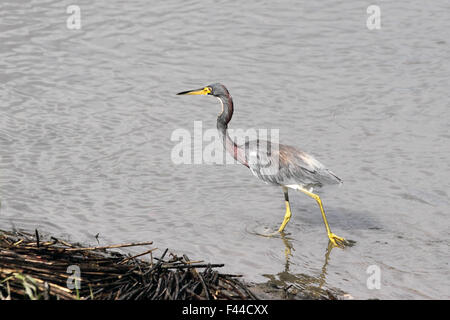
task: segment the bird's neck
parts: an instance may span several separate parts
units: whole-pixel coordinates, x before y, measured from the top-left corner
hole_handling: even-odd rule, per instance
[[[230,137],[227,130],[228,128],[228,124],[231,120],[233,113],[234,109],[233,102],[231,96],[228,94],[221,96],[217,97],[220,102],[222,107],[222,111],[219,115],[217,119],[217,128],[221,137],[223,145],[226,151],[233,156],[233,158],[248,167],[247,160],[246,162],[244,150],[233,141]]]
[[[231,95],[228,93],[217,97],[221,104],[222,109],[221,112],[218,117],[217,122],[219,128],[219,123],[225,127],[226,128],[228,124],[231,120],[234,110],[234,106],[233,101]]]

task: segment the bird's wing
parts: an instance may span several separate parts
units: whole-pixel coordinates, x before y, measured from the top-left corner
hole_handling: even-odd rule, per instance
[[[300,150],[290,146],[268,142],[261,140],[256,140],[246,143],[246,154],[249,167],[253,174],[265,182],[270,183],[283,185],[296,184],[303,186],[321,186],[329,184],[337,184],[343,181],[312,156]]]

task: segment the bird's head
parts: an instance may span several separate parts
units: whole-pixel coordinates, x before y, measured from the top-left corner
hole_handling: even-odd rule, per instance
[[[212,95],[218,97],[229,95],[228,91],[225,86],[219,83],[215,83],[207,86],[203,88],[192,90],[184,91],[176,94],[179,95]]]

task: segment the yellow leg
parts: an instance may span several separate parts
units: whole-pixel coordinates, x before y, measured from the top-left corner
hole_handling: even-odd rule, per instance
[[[278,230],[278,232],[282,232],[289,221],[291,217],[290,204],[289,205],[288,191],[287,187],[282,186],[285,197],[286,211],[283,222],[282,223]]]
[[[301,188],[299,188],[299,190],[316,200],[320,208],[322,216],[326,229],[330,242],[335,246],[342,247],[349,243],[344,239],[332,233],[330,228],[328,224],[324,209],[320,197],[316,194],[310,192],[305,189]]]

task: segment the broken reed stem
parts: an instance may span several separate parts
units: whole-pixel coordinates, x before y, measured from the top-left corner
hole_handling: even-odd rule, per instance
[[[77,248],[78,247],[66,248],[63,250],[67,251],[86,251],[101,250],[119,248],[136,246],[149,245],[153,244],[153,242],[141,242],[139,243],[133,243],[123,244],[104,246],[91,247]]]
[[[119,264],[121,264],[125,263],[130,260],[137,258],[150,253],[157,249],[158,248],[154,248],[152,249],[151,249],[142,253],[136,255],[131,257],[129,257],[119,262]]]
[[[192,268],[203,268],[214,267],[214,268],[218,267],[222,267],[225,265],[223,264],[190,264],[189,262],[185,264],[175,265],[164,265],[160,267],[162,268],[169,269],[173,269]]]

